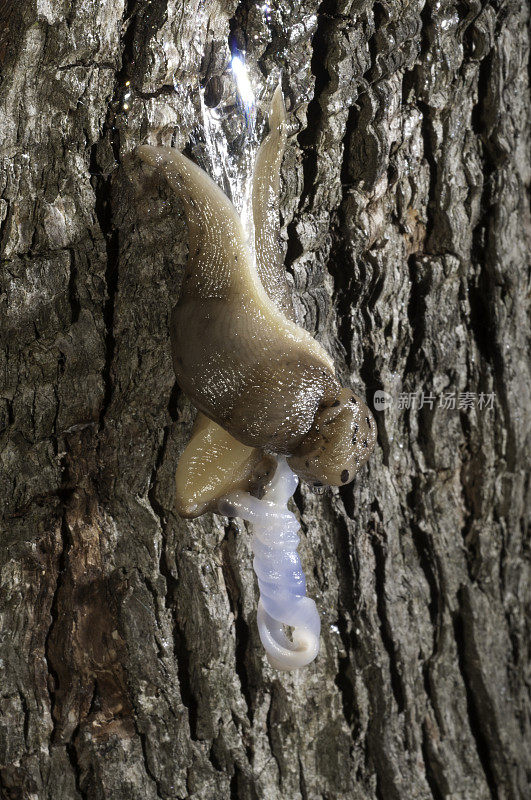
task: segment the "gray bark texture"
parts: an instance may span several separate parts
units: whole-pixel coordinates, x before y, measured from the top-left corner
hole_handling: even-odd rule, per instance
[[[529,544],[525,534],[529,495],[529,192],[528,8],[524,0],[329,0],[260,4],[222,0],[3,0],[0,4],[0,239],[2,248],[0,365],[1,626],[0,797],[11,800],[174,800],[320,800],[514,800],[528,796],[529,760]],[[321,653],[311,667],[293,674],[278,673],[267,664],[256,628],[257,593],[247,527],[214,514],[184,522],[173,511],[174,469],[191,430],[195,411],[174,383],[167,326],[186,260],[187,232],[179,200],[132,153],[144,141],[205,148],[198,98],[202,86],[211,106],[232,90],[227,68],[233,46],[245,49],[253,83],[266,99],[266,77],[281,70],[292,133],[282,167],[281,219],[287,266],[300,319],[334,356],[341,379],[371,403],[378,388],[394,397],[389,409],[377,410],[378,446],[352,485],[318,496],[302,485],[293,499],[302,524],[301,558],[322,618]],[[455,391],[456,409],[440,407],[440,399]],[[480,408],[480,394],[494,395],[492,408]],[[416,409],[397,398],[418,392]],[[471,407],[457,408],[465,393],[475,393]]]

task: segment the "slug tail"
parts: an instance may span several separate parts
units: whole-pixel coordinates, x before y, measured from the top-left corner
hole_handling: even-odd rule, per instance
[[[269,128],[271,132],[275,131],[278,135],[282,136],[286,134],[286,126],[287,118],[285,105],[282,91],[280,83],[275,90],[272,99],[268,119]]]
[[[186,216],[189,236],[189,252],[187,272],[191,280],[184,282],[179,303],[185,302],[187,298],[202,299],[206,296],[215,296],[221,299],[252,292],[254,285],[253,268],[247,238],[237,211],[231,201],[203,169],[174,148],[143,145],[136,148],[137,155],[146,163],[160,169],[165,178],[182,200]]]
[[[176,494],[175,499],[175,506],[179,515],[184,518],[195,518],[209,511],[216,511],[220,500],[228,494],[238,490],[257,491],[272,478],[276,468],[276,463],[273,457],[256,448],[247,447],[239,442],[216,423],[199,412],[196,419],[190,440],[179,460],[175,477]]]
[[[183,199],[188,220],[197,223],[211,226],[213,214],[220,226],[220,235],[230,233],[244,239],[244,234],[239,216],[231,201],[205,171],[175,148],[163,146],[141,145],[136,148],[136,153],[140,159],[151,166],[158,167],[171,186]]]
[[[283,263],[282,250],[279,243],[280,233],[279,212],[280,170],[287,140],[286,112],[282,92],[279,84],[273,95],[268,118],[269,132],[260,146],[257,156],[253,175],[252,194],[252,203],[255,240],[256,268],[262,284],[268,296],[289,320],[295,320],[291,296],[286,279],[286,271]]]

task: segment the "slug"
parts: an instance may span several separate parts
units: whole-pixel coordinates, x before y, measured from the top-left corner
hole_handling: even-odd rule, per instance
[[[314,484],[343,485],[350,482],[372,451],[375,441],[375,424],[367,405],[337,382],[333,362],[320,344],[295,322],[278,245],[278,197],[280,164],[286,141],[285,111],[280,88],[275,92],[269,118],[270,131],[259,150],[253,177],[253,214],[255,221],[255,241],[252,249],[235,207],[212,179],[199,167],[175,149],[145,145],[137,148],[138,157],[159,169],[182,199],[189,231],[189,255],[180,296],[173,311],[170,328],[174,369],[180,386],[198,408],[209,419],[245,447],[272,454],[285,455],[294,473]],[[205,504],[190,502],[189,517],[212,507],[213,499]],[[240,465],[249,455],[249,451],[241,451]]]
[[[332,361],[321,345],[296,323],[280,249],[278,203],[281,164],[287,138],[284,102],[280,87],[274,92],[269,117],[269,132],[258,150],[252,182],[253,242],[249,243],[235,207],[204,171],[173,148],[142,146],[136,152],[145,163],[160,167],[167,180],[182,198],[189,230],[189,255],[181,293],[171,317],[172,357],[177,380],[199,410],[190,441],[180,458],[176,473],[176,509],[182,517],[192,518],[212,510],[253,523],[252,549],[260,593],[257,616],[259,634],[271,666],[284,671],[308,665],[319,652],[320,619],[313,599],[306,597],[306,583],[297,551],[299,523],[287,506],[301,476],[317,486],[348,484],[368,458],[375,444],[375,423],[366,405],[348,389],[339,386]],[[285,626],[292,628],[291,639],[286,635]]]
[[[261,450],[243,445],[217,424],[199,412],[194,425],[191,438],[179,460],[175,477],[176,489],[175,503],[178,514],[184,518],[194,518],[208,511],[217,511],[219,500],[234,491],[259,492],[269,478],[274,474],[276,467],[275,459]]]

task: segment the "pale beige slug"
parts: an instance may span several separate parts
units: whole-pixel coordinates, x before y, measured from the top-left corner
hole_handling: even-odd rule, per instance
[[[176,492],[176,509],[180,516],[186,518],[194,518],[208,511],[217,511],[219,500],[237,490],[251,492],[259,490],[275,472],[276,464],[274,458],[258,448],[247,447],[239,442],[215,422],[198,412],[191,438],[179,460],[175,476]]]
[[[268,296],[289,320],[295,321],[292,299],[288,284],[279,241],[279,209],[280,169],[287,141],[287,125],[286,114],[282,92],[279,85],[273,96],[268,120],[269,132],[259,148],[254,168],[252,186],[252,203],[256,265],[259,277]]]
[[[253,257],[239,217],[231,202],[203,170],[173,148],[142,146],[136,150],[142,160],[161,169],[167,180],[182,198],[189,230],[189,256],[180,297],[171,317],[171,334],[174,368],[181,387],[210,422],[200,418],[177,470],[178,510],[185,516],[194,516],[214,508],[216,500],[236,487],[249,489],[271,467],[262,457],[264,452],[287,455],[291,469],[313,483],[340,485],[349,482],[371,453],[375,440],[375,423],[365,403],[338,384],[332,360],[313,336],[296,324],[278,242],[278,201],[280,165],[286,142],[285,110],[280,88],[274,94],[269,120],[270,132],[260,147],[255,166],[252,197],[256,261]],[[209,477],[207,463],[218,475]]]

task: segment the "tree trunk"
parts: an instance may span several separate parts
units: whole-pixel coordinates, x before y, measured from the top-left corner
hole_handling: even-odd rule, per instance
[[[529,768],[529,681],[525,608],[529,595],[525,526],[531,404],[528,353],[529,132],[527,7],[516,2],[355,2],[332,0],[257,5],[244,1],[88,0],[0,1],[1,120],[0,227],[3,262],[1,291],[1,590],[0,797],[26,800],[171,799],[370,800],[525,798]],[[300,554],[322,618],[321,652],[315,664],[295,674],[279,673],[267,665],[256,627],[257,594],[247,528],[215,515],[184,522],[173,513],[173,473],[190,431],[195,411],[174,383],[167,326],[186,259],[187,235],[179,201],[131,155],[141,141],[192,144],[201,156],[205,143],[199,107],[200,86],[213,106],[230,88],[228,44],[246,50],[253,85],[265,103],[273,76],[281,67],[293,134],[283,164],[282,231],[300,319],[333,355],[342,379],[372,404],[375,390],[390,394],[388,408],[377,407],[378,443],[371,460],[351,485],[316,496],[303,484],[294,497],[302,525]]]

